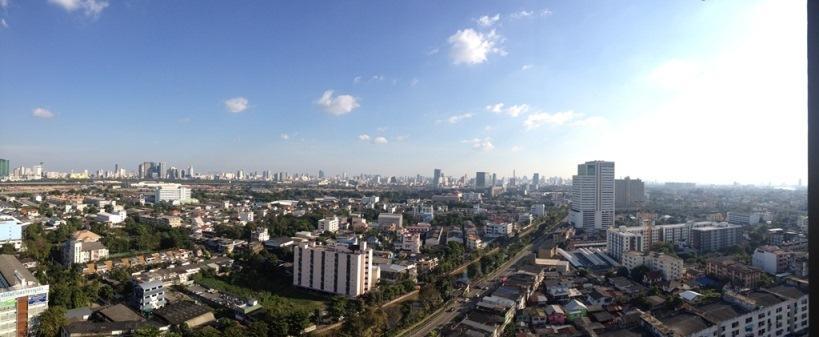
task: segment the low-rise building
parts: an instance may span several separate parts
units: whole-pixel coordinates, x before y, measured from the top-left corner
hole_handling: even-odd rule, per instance
[[[759,247],[755,250],[752,256],[752,265],[761,269],[767,273],[776,275],[787,271],[789,267],[792,254],[783,250],[776,246],[772,246],[768,245]]]
[[[135,282],[133,290],[133,306],[143,312],[149,312],[162,307],[166,304],[164,285],[162,281],[146,281],[142,282]]]
[[[72,264],[83,263],[105,259],[108,257],[109,251],[100,241],[101,237],[93,232],[86,230],[82,230],[74,233],[63,245],[63,262],[68,265]]]
[[[39,316],[48,308],[48,302],[49,286],[40,284],[38,280],[12,255],[0,255],[0,336],[31,336],[35,334]]]
[[[639,266],[644,265],[653,270],[659,271],[665,280],[680,280],[685,273],[684,261],[678,257],[656,252],[643,253],[643,252],[630,251],[625,253],[622,260],[623,266],[630,270]]]
[[[326,218],[318,220],[318,230],[323,233],[324,232],[331,232],[333,233],[338,231],[339,227],[339,221],[338,217],[334,216],[331,218]]]

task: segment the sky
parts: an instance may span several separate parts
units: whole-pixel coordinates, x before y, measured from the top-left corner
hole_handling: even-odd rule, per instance
[[[181,168],[192,164],[198,172],[241,169],[338,174],[430,175],[435,167],[455,177],[484,170],[501,175],[571,176],[579,163],[591,160],[615,160],[617,177],[630,176],[649,181],[683,181],[704,183],[785,184],[807,183],[806,3],[792,0],[560,1],[316,1],[0,0],[0,158],[10,159],[13,167],[45,162],[46,170],[112,169],[115,163],[132,171],[142,161],[162,161]]]

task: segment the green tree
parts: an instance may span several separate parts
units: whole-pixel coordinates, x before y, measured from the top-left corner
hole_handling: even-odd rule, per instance
[[[56,337],[60,335],[60,329],[66,322],[65,317],[66,309],[62,306],[49,306],[49,308],[40,315],[40,323],[37,335],[39,337]]]
[[[160,336],[160,332],[157,327],[151,326],[145,326],[138,328],[134,331],[133,336],[136,337],[156,337]]]

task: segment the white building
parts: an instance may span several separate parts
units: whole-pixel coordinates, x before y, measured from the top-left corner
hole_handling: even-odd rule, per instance
[[[778,247],[769,245],[759,247],[755,250],[752,256],[752,265],[761,269],[770,274],[774,274],[775,275],[781,273],[786,272],[790,263],[792,254],[784,251]]]
[[[609,228],[607,231],[607,248],[608,254],[618,261],[621,261],[626,252],[632,251],[641,252],[646,249],[644,234],[645,227],[628,227],[623,226],[616,228]]]
[[[252,233],[251,234],[250,241],[253,242],[264,242],[270,240],[269,232],[267,227],[261,226],[250,232]]]
[[[373,250],[367,248],[365,241],[357,245],[337,245],[329,246],[314,243],[302,243],[294,246],[293,281],[294,285],[311,289],[353,297],[356,297],[368,292],[374,288],[380,276],[378,268],[373,266]]]
[[[22,247],[22,226],[13,220],[0,220],[0,248],[4,245],[9,244],[13,245],[15,249],[19,251]]]
[[[163,202],[161,201],[169,202],[173,204],[180,204],[189,203],[193,201],[191,197],[191,192],[190,188],[182,186],[178,184],[162,184],[158,186],[157,185],[154,196],[155,198],[155,202]]]
[[[106,212],[101,212],[97,213],[96,217],[96,221],[105,223],[113,225],[113,224],[117,224],[121,223],[125,221],[127,215],[125,210],[121,210],[119,211],[115,211],[110,213]]]
[[[339,221],[338,217],[334,216],[332,218],[328,218],[320,219],[318,222],[318,230],[322,232],[337,232],[339,228]]]
[[[636,267],[643,265],[653,270],[656,270],[661,272],[666,280],[676,280],[681,279],[685,272],[684,262],[681,258],[656,252],[647,253],[632,251],[630,251],[623,254],[622,262],[624,267],[630,270]]]
[[[100,241],[101,237],[93,232],[86,230],[76,231],[64,244],[63,249],[63,261],[66,265],[84,263],[101,260],[108,258],[109,251]]]
[[[238,212],[238,217],[240,221],[245,222],[253,222],[254,220],[254,212],[251,210],[247,209],[243,209]]]
[[[591,161],[578,165],[577,174],[572,177],[572,187],[571,222],[575,227],[593,231],[598,230],[603,230],[614,225],[615,205],[614,162],[600,161]]]
[[[35,330],[38,323],[38,318],[48,307],[48,300],[49,286],[40,284],[36,278],[12,255],[0,255],[0,336],[6,337],[29,336],[37,335]]]
[[[506,237],[511,236],[513,232],[514,228],[514,224],[510,222],[499,222],[501,223],[488,222],[484,227],[484,232],[485,236],[489,238]]]
[[[401,241],[399,245],[400,250],[408,251],[412,253],[416,254],[420,253],[420,249],[422,244],[420,234],[416,233],[406,233],[401,236]]]
[[[149,312],[164,307],[166,303],[164,285],[162,281],[156,280],[157,281],[135,282],[134,286],[132,298],[135,307],[139,308],[143,312]]]
[[[732,212],[728,211],[726,218],[726,222],[733,224],[740,225],[755,225],[759,223],[761,216],[759,213],[755,212],[748,213],[738,212]]]

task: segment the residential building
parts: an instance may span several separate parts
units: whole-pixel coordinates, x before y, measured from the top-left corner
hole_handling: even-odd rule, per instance
[[[639,179],[632,179],[628,176],[623,179],[615,179],[615,209],[618,211],[626,211],[639,209],[645,201],[645,187],[643,182]]]
[[[514,224],[511,222],[488,222],[484,227],[484,233],[487,238],[507,237],[512,235],[514,228]]]
[[[271,239],[270,238],[270,237],[268,228],[264,226],[260,226],[255,229],[251,231],[251,235],[250,240],[252,242],[265,242]]]
[[[622,260],[623,266],[630,270],[634,268],[642,265],[646,266],[652,270],[656,270],[663,274],[663,278],[668,281],[681,279],[685,272],[684,261],[678,257],[656,252],[644,253],[643,252],[629,251],[624,254]]]
[[[238,215],[239,221],[246,222],[253,222],[254,220],[254,214],[252,210],[247,209],[243,209],[238,211]]]
[[[734,212],[728,211],[726,218],[728,223],[739,225],[755,225],[759,223],[761,216],[759,213],[755,212],[745,213],[747,212]]]
[[[164,285],[162,281],[155,281],[135,282],[133,290],[133,302],[134,306],[143,312],[149,312],[162,307],[166,304]]]
[[[64,243],[63,250],[63,262],[67,265],[80,263],[84,263],[101,260],[108,258],[109,251],[100,241],[101,237],[93,232],[86,230],[81,230],[76,232]]]
[[[691,247],[701,253],[715,251],[731,247],[736,245],[740,234],[741,226],[727,223],[712,223],[714,224],[691,228],[690,233],[691,238],[689,243]]]
[[[49,286],[40,284],[36,278],[25,268],[17,258],[12,255],[0,255],[0,337],[22,337],[35,335],[39,317],[48,307],[48,300]]]
[[[13,220],[0,220],[0,248],[4,245],[11,244],[15,250],[20,250],[22,247],[22,226]]]
[[[610,256],[619,261],[621,261],[624,254],[630,251],[642,252],[646,249],[644,233],[646,227],[628,227],[623,226],[616,228],[609,228],[607,231],[607,251]]]
[[[106,223],[112,225],[121,223],[125,221],[127,215],[125,210],[118,210],[120,211],[108,212],[101,212],[97,213],[96,217],[96,221]]]
[[[577,228],[593,231],[604,230],[614,225],[615,203],[614,162],[600,161],[591,161],[578,165],[577,174],[573,176],[572,189],[571,222]]]
[[[752,265],[761,269],[767,273],[776,275],[787,271],[792,257],[792,254],[783,250],[776,246],[767,245],[756,248],[752,256]]]
[[[410,251],[408,252],[416,254],[420,253],[420,249],[422,244],[420,234],[416,233],[406,233],[401,236],[401,241],[396,244],[399,250]]]
[[[322,232],[322,233],[327,232],[337,232],[339,228],[339,221],[338,217],[334,216],[331,218],[326,218],[318,220],[318,230]]]
[[[425,233],[425,237],[424,244],[426,246],[435,246],[441,244],[443,229],[440,227],[434,227],[429,231]]]
[[[540,217],[545,216],[546,214],[546,209],[545,204],[533,204],[530,208],[530,212],[533,216]]]
[[[443,176],[442,170],[435,168],[434,171],[432,183],[433,188],[434,187],[438,187],[441,185]]]
[[[403,218],[402,214],[386,213],[380,213],[378,217],[378,226],[383,229],[390,229],[394,230],[397,229],[402,228]]]
[[[378,268],[373,266],[373,250],[367,248],[366,242],[350,245],[321,245],[313,242],[311,243],[302,243],[294,246],[293,281],[294,285],[311,289],[353,297],[360,296],[374,288],[380,275]]]
[[[736,285],[750,287],[756,286],[759,282],[763,273],[759,268],[751,267],[737,261],[732,256],[723,256],[710,259],[706,261],[706,273],[711,276],[721,279],[729,281]]]

